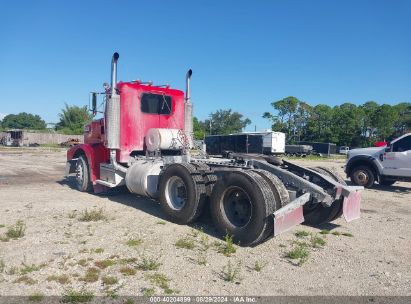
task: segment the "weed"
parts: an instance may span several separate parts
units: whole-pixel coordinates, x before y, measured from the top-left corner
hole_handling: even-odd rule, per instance
[[[5,235],[0,235],[0,241],[5,242],[7,242],[11,239]]]
[[[178,240],[175,244],[176,247],[178,248],[182,248],[191,250],[194,249],[195,245],[194,240],[191,239],[187,237],[186,237]]]
[[[290,259],[297,260],[298,260],[298,265],[301,266],[308,258],[310,252],[309,251],[306,245],[298,245],[284,255],[286,256],[285,257]]]
[[[153,270],[158,270],[161,265],[161,263],[157,262],[158,260],[158,258],[154,259],[155,258],[148,258],[144,256],[143,255],[142,260],[137,266],[137,268],[144,271]]]
[[[28,300],[31,301],[36,302],[40,302],[44,299],[44,295],[40,293],[35,293],[31,295],[29,295]]]
[[[310,240],[311,244],[312,247],[315,248],[323,247],[326,243],[325,239],[324,239],[321,237],[317,235],[312,235]]]
[[[102,282],[106,285],[112,285],[117,283],[118,281],[117,277],[111,276],[105,276],[102,278]]]
[[[95,282],[98,280],[100,271],[99,269],[92,267],[90,268],[88,268],[84,276],[85,277],[83,277],[79,279],[80,281],[89,282]]]
[[[139,245],[143,242],[141,239],[129,239],[126,243],[126,245],[131,247],[135,247]]]
[[[200,244],[202,248],[201,249],[205,251],[207,251],[211,246],[210,241],[209,243],[209,238],[205,233],[201,232],[200,235]]]
[[[224,237],[225,244],[220,244],[219,242],[219,247],[220,247],[218,251],[226,256],[230,256],[235,253],[236,253],[236,249],[233,242],[233,237],[228,234]]]
[[[47,281],[55,281],[63,285],[66,284],[70,283],[70,279],[68,275],[64,274],[60,275],[54,275],[47,277]]]
[[[344,236],[349,237],[354,237],[354,235],[353,234],[344,232],[345,233],[340,233]]]
[[[338,231],[333,231],[332,234],[336,236],[338,236],[342,234]]]
[[[89,264],[88,263],[86,259],[81,259],[78,261],[78,265],[85,267]]]
[[[96,253],[103,253],[104,251],[104,249],[102,248],[97,248],[93,251]]]
[[[268,264],[265,262],[255,261],[254,268],[255,271],[259,272]]]
[[[76,217],[77,210],[73,210],[68,214],[68,218],[73,219]]]
[[[298,238],[302,238],[306,237],[310,235],[310,233],[304,230],[299,230],[293,234]]]
[[[0,228],[4,228],[6,226],[4,224],[0,224]]]
[[[164,221],[157,221],[156,224],[162,225],[166,225],[166,222]]]
[[[240,264],[234,267],[231,262],[230,260],[228,263],[223,269],[222,275],[224,280],[228,282],[233,282],[238,279],[239,279],[240,269]]]
[[[154,295],[155,293],[155,288],[151,288],[153,287],[149,288],[143,288],[143,290],[142,291],[144,296],[149,297]]]
[[[61,302],[64,303],[83,303],[91,301],[94,297],[94,294],[91,292],[83,289],[80,291],[76,291],[72,289],[68,289],[70,290],[66,290],[66,291],[62,298]]]
[[[3,273],[5,269],[5,264],[3,260],[4,259],[0,259],[0,273]]]
[[[89,211],[90,210],[86,209],[83,211],[78,219],[79,219],[79,221],[87,222],[94,221],[107,220],[107,216],[104,213],[104,209],[102,208],[98,209],[94,209]]]
[[[125,258],[118,260],[118,263],[124,265],[129,264],[133,264],[137,262],[137,258],[133,257],[131,258]],[[109,257],[112,258],[113,258],[113,256]]]
[[[88,242],[85,240],[83,240],[79,242],[79,244],[84,245]]]
[[[21,276],[12,282],[17,283],[23,283],[27,285],[33,285],[37,283],[37,281],[33,279],[26,275],[22,275],[24,276]]]
[[[129,276],[134,275],[136,274],[136,270],[133,268],[125,266],[120,268],[120,272],[125,276]]]
[[[198,257],[197,256],[197,261],[199,265],[207,265],[207,253],[204,251],[200,251]]]
[[[134,301],[131,299],[127,299],[125,303],[126,304],[134,304]]]
[[[322,231],[321,229],[320,234],[325,235],[330,234],[330,231],[326,229],[323,230]]]
[[[151,283],[156,285],[164,290],[168,290],[170,289],[169,285],[170,279],[165,275],[161,273],[155,273],[153,274],[147,275],[147,277],[150,281]]]
[[[8,238],[15,239],[22,238],[25,234],[26,227],[25,223],[21,220],[18,220],[14,226],[9,227],[6,233],[6,235]]]
[[[108,267],[112,266],[116,264],[116,261],[115,261],[111,259],[105,259],[107,260],[103,260],[97,261],[95,262],[94,265],[99,268],[104,269]]]
[[[279,244],[280,249],[281,248],[285,248],[287,246],[283,244]]]
[[[28,273],[35,272],[33,271],[38,271],[42,268],[39,266],[34,265],[36,264],[28,265],[24,264],[26,263],[22,263],[23,267],[24,266],[20,271],[21,274],[24,275]]]

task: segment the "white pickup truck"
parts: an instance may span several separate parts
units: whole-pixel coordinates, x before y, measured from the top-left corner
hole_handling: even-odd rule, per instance
[[[345,167],[345,171],[347,175],[351,180],[353,184],[370,188],[377,182],[381,185],[391,185],[398,181],[411,181],[411,133],[408,133],[395,139],[383,147],[375,147],[349,150],[347,157],[347,162]]]

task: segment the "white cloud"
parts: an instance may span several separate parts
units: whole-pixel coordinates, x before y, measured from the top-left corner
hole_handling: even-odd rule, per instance
[[[7,115],[9,114],[6,114],[0,113],[0,120],[1,120]]]

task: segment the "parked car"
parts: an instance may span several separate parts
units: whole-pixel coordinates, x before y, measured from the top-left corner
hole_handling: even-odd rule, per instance
[[[348,154],[348,153],[350,149],[348,146],[341,146],[339,149],[338,153],[341,154]]]
[[[392,141],[385,146],[381,147],[375,147],[349,150],[347,158],[347,162],[345,167],[345,171],[347,175],[351,180],[353,184],[370,188],[377,182],[381,185],[391,185],[398,181],[411,181],[411,133],[408,133]]]

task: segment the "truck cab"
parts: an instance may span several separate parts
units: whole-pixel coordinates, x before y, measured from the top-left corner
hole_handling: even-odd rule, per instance
[[[345,168],[345,172],[354,184],[370,188],[377,182],[381,185],[391,185],[398,181],[411,181],[411,133],[407,133],[402,136],[397,138],[389,143],[385,146],[350,150],[347,157],[347,162]]]

